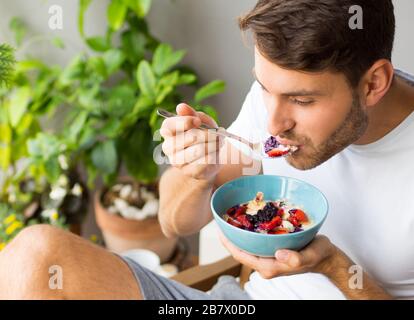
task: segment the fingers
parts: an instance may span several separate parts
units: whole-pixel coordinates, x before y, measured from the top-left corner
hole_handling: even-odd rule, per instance
[[[169,118],[163,121],[160,131],[160,133],[164,138],[176,136],[177,134],[185,132],[191,129],[199,127],[200,123],[200,119],[196,116],[179,116],[175,117]]]
[[[209,116],[203,112],[198,112],[185,103],[183,103],[178,105],[176,109],[177,111],[178,117],[174,117],[164,120],[160,132],[163,137],[168,136],[174,136],[178,133],[184,132],[193,128],[197,128],[203,123],[212,127],[218,127],[217,123]]]
[[[212,141],[216,141],[219,143],[225,140],[221,137],[220,137],[213,133],[211,133],[206,130],[192,129],[185,132],[177,134],[173,139],[166,139],[164,142],[162,147],[165,154],[167,155],[171,155],[184,149],[196,144],[202,143],[206,143]]]
[[[212,179],[218,172],[220,168],[218,159],[219,151],[224,144],[223,137],[203,129],[198,129],[202,123],[213,127],[217,127],[216,122],[207,115],[202,112],[198,112],[186,104],[182,103],[177,106],[177,116],[164,120],[160,129],[160,133],[164,140],[162,147],[163,152],[169,158],[170,164],[182,170],[186,175],[199,179]]]
[[[317,236],[307,247],[299,252],[294,251],[290,250],[278,250],[275,255],[277,260],[286,264],[292,268],[296,269],[309,268],[313,267],[320,263],[323,260],[330,255],[331,251],[332,245],[328,238],[324,236]]]
[[[211,153],[215,154],[217,150],[217,145],[216,141],[211,141],[206,143],[201,143],[189,146],[189,147],[182,150],[174,153],[169,156],[170,162],[175,166],[182,166],[189,163],[202,164],[207,164],[208,162],[203,160]],[[215,164],[214,162],[210,164]]]

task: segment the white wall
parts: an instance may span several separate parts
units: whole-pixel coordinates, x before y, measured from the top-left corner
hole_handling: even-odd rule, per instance
[[[149,20],[153,31],[160,39],[173,44],[175,48],[185,48],[189,51],[185,61],[199,71],[202,81],[206,82],[218,78],[225,80],[228,85],[227,92],[212,100],[212,104],[218,108],[223,125],[228,125],[236,116],[246,93],[252,81],[251,70],[253,63],[253,56],[252,49],[244,46],[235,18],[255,5],[256,0],[154,0],[154,4],[149,16]],[[61,36],[67,44],[67,49],[63,51],[52,48],[40,42],[30,47],[29,53],[39,54],[52,63],[62,63],[82,49],[82,45],[77,30],[77,0],[0,0],[0,42],[10,37],[6,27],[10,18],[17,15],[23,17],[29,24],[33,34],[45,33],[54,36]],[[397,31],[394,55],[394,64],[414,74],[414,64],[412,60],[414,53],[414,43],[412,35],[414,24],[411,17],[414,10],[414,0],[394,0],[397,19]],[[86,32],[90,35],[96,35],[104,32],[105,24],[104,19],[107,0],[95,0],[87,14]],[[60,31],[53,31],[48,28],[48,8],[53,4],[57,4],[63,7],[64,21],[64,29]]]

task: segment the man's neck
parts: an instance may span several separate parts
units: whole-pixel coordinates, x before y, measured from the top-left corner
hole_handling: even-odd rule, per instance
[[[363,145],[372,143],[384,137],[404,121],[414,110],[414,85],[409,83],[405,80],[398,76],[396,76],[391,88],[378,105],[377,105],[368,112],[369,124],[367,129],[363,136],[353,144],[359,145]]]

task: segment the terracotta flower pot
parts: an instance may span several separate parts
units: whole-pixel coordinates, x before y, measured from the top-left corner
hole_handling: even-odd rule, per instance
[[[121,253],[131,249],[142,248],[154,251],[159,255],[162,263],[167,262],[171,257],[176,247],[177,239],[166,238],[163,233],[157,217],[153,217],[142,220],[131,220],[118,215],[109,213],[107,209],[102,204],[101,198],[102,196],[102,190],[95,193],[94,200],[95,214],[97,223],[101,230],[105,241],[106,247],[110,250],[116,253]]]

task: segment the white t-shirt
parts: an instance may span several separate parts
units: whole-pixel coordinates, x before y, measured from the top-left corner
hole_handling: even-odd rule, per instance
[[[319,188],[326,196],[329,202],[330,210],[328,217],[320,232],[330,238],[333,243],[341,249],[391,295],[396,298],[405,299],[414,298],[414,112],[397,127],[382,139],[367,145],[352,145],[315,169],[304,171],[293,168],[283,159],[263,159],[263,173],[294,177],[308,182]],[[266,280],[254,272],[244,289],[255,299],[339,299],[345,296],[324,276],[310,273]],[[267,112],[263,102],[261,87],[254,82],[238,117],[228,130],[245,138],[255,141],[262,141],[268,137],[267,128]],[[400,76],[414,82],[414,78],[399,71]],[[232,141],[234,145],[238,146],[238,142]]]

